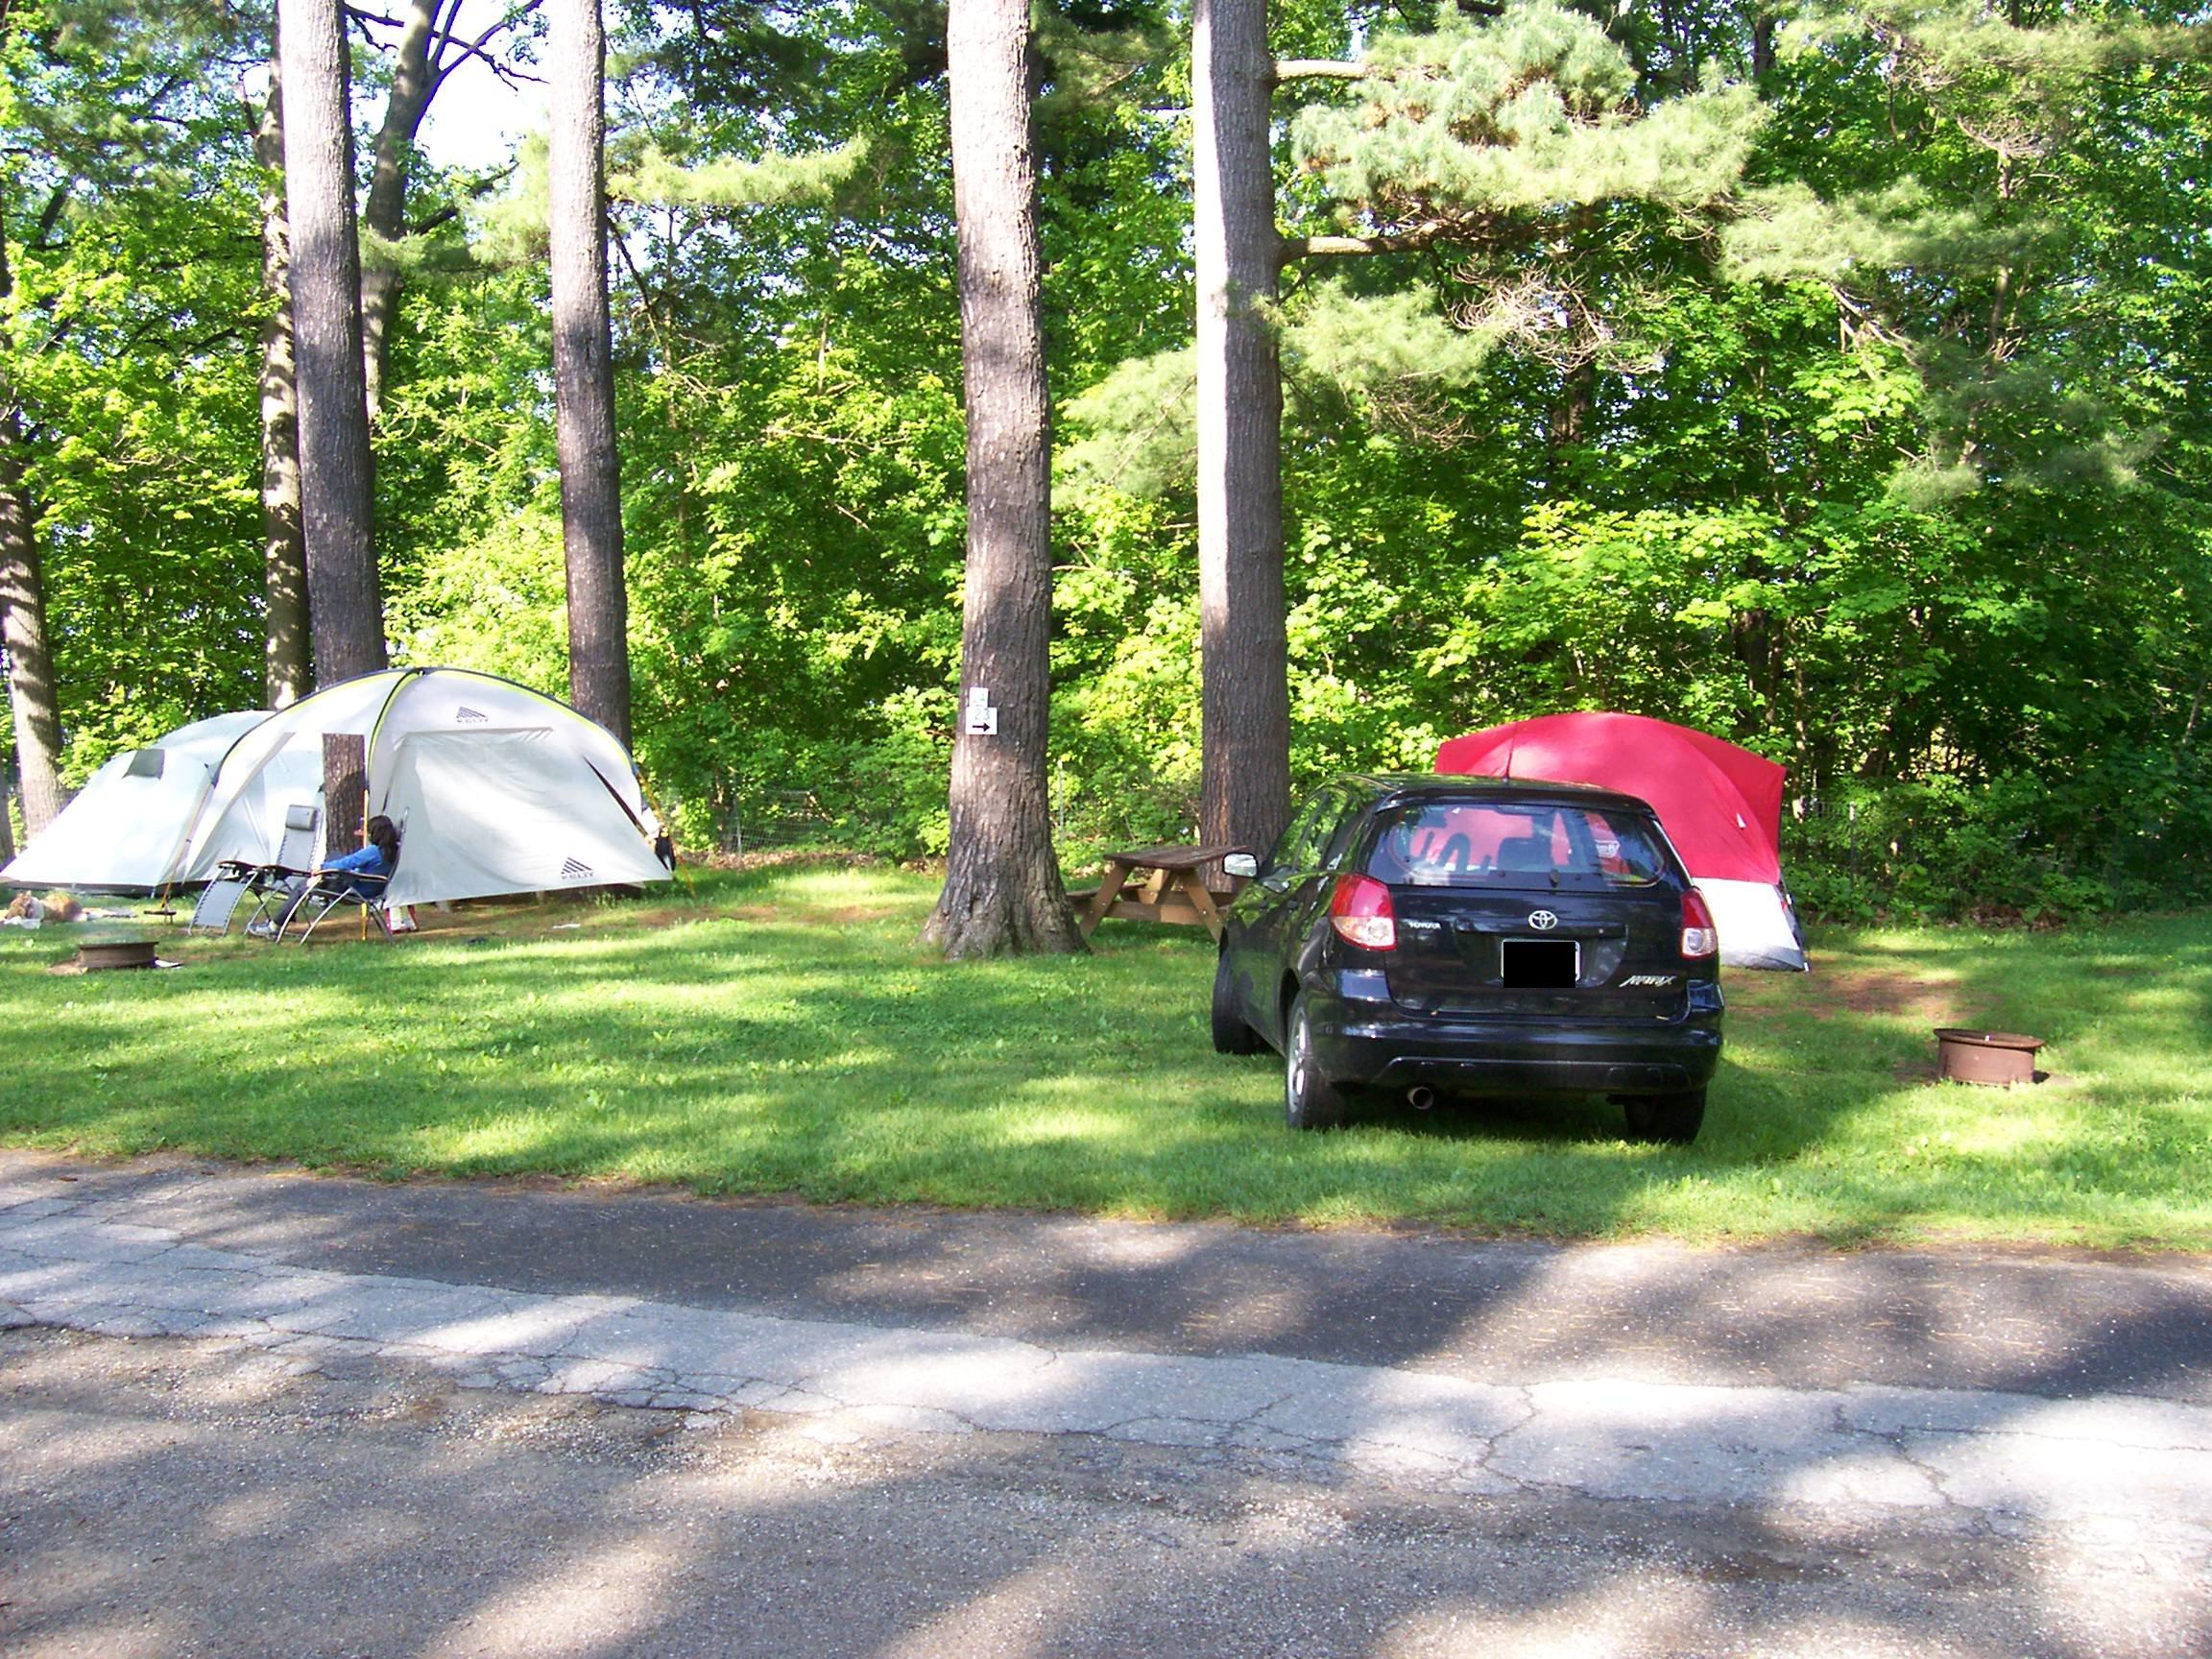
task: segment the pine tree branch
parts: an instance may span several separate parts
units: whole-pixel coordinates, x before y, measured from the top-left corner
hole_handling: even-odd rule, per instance
[[[617,254],[639,297],[640,308],[665,362],[673,366],[679,359],[667,340],[661,309],[661,299],[657,295],[634,257],[620,228],[610,213],[603,232],[610,248]]]
[[[492,73],[510,85],[518,88],[524,82],[542,84],[542,78],[525,72],[493,57],[487,49],[491,39],[541,9],[543,0],[527,0],[469,41],[452,33],[459,7],[456,2],[446,11],[431,40],[430,58],[433,65],[433,93],[459,64],[470,58],[480,60]],[[343,12],[366,39],[373,40],[373,29],[378,28],[402,29],[403,19],[373,11],[362,5],[346,4]],[[444,60],[448,47],[457,47],[460,55],[449,62]]]
[[[1276,85],[1282,85],[1300,79],[1329,79],[1354,81],[1366,79],[1370,72],[1365,64],[1351,61],[1319,60],[1285,60],[1274,62],[1273,75]]]
[[[373,12],[363,6],[344,3],[341,8],[342,22],[351,24],[354,30],[366,40],[373,41],[373,29],[378,26],[397,28],[401,27],[401,19],[390,15]]]
[[[217,346],[227,344],[245,345],[248,339],[246,330],[238,326],[228,326],[203,338],[187,342],[178,349],[179,358],[189,359],[203,355]]]
[[[409,237],[422,236],[461,217],[463,209],[458,204],[446,204],[408,225],[404,234]],[[498,186],[517,173],[519,164],[511,163],[469,181],[464,187],[464,193],[472,200],[481,200],[490,196]]]
[[[1444,220],[1431,220],[1401,233],[1372,236],[1326,235],[1280,238],[1280,258],[1286,264],[1308,258],[1348,257],[1422,251],[1433,246],[1451,228]]]
[[[542,84],[542,78],[528,74],[493,57],[487,49],[492,38],[540,9],[542,0],[530,0],[470,40],[463,40],[451,32],[459,6],[452,8],[432,45],[431,60],[434,66],[434,91],[461,63],[470,58],[478,59],[496,76],[511,86],[518,87],[525,81]],[[448,62],[445,56],[448,46],[458,46],[460,55]]]
[[[38,217],[36,230],[29,245],[46,252],[70,198],[72,181],[65,180],[54,188]]]

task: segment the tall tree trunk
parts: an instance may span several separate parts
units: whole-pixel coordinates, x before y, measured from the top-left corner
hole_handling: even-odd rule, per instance
[[[64,802],[58,769],[61,739],[57,688],[47,631],[41,566],[35,514],[25,488],[20,414],[12,407],[0,413],[0,639],[5,643],[20,790],[26,833],[35,837],[59,814]]]
[[[1548,454],[1555,467],[1571,462],[1571,452],[1587,442],[1590,437],[1597,397],[1597,365],[1592,360],[1563,368],[1547,438]]]
[[[1042,318],[1036,176],[1027,87],[1029,15],[1026,0],[951,0],[948,27],[967,434],[967,547],[959,735],[951,763],[948,879],[924,935],[952,957],[1085,950],[1052,849],[1047,786],[1051,575],[1049,431]],[[966,731],[985,704],[996,710],[996,733]]]
[[[349,60],[341,26],[341,0],[279,0],[286,192],[291,232],[290,276],[297,361],[302,519],[317,682],[325,685],[386,666],[386,656],[373,537],[371,453],[363,372],[359,263],[354,207]]]
[[[55,818],[63,804],[58,766],[61,740],[57,685],[47,631],[40,552],[36,539],[36,517],[26,487],[22,416],[12,386],[0,380],[0,646],[5,648],[21,800],[27,836],[35,837]],[[0,238],[0,300],[12,294],[12,276],[4,238]],[[6,789],[0,785],[0,812],[5,812]]]
[[[1754,12],[1751,24],[1752,37],[1752,71],[1755,78],[1763,78],[1771,73],[1776,65],[1775,41],[1777,19],[1772,12],[1759,10]]]
[[[390,93],[374,149],[371,184],[362,212],[363,227],[387,243],[402,237],[409,165],[417,132],[439,84],[430,54],[444,0],[414,0],[397,44]],[[397,268],[373,252],[364,257],[362,301],[366,396],[372,417],[381,410],[387,357],[388,332],[397,310],[401,276]]]
[[[301,520],[298,402],[289,271],[290,255],[284,176],[282,92],[279,62],[254,138],[255,155],[264,174],[260,204],[263,283],[273,307],[261,336],[260,410],[261,488],[264,543],[266,707],[281,709],[305,695],[312,682],[306,567]]]
[[[571,698],[576,707],[628,744],[631,737],[631,685],[627,640],[627,604],[607,282],[603,88],[604,36],[598,0],[555,0],[549,9],[547,63],[552,117],[549,152],[550,266],[559,452],[566,571]]]
[[[1280,350],[1264,309],[1277,294],[1281,253],[1275,220],[1269,113],[1275,68],[1267,48],[1265,0],[1196,0],[1193,39],[1197,402],[1197,494],[1201,600],[1202,781],[1201,835],[1206,842],[1267,849],[1286,821],[1289,804],[1287,663],[1282,534]]]

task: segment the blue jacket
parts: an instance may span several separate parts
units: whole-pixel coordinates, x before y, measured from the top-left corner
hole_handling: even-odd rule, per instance
[[[325,860],[322,866],[323,872],[327,875],[357,873],[370,878],[386,878],[392,874],[392,867],[375,843],[371,843],[356,852]],[[379,880],[373,883],[349,883],[357,891],[372,892],[380,891],[383,883]]]

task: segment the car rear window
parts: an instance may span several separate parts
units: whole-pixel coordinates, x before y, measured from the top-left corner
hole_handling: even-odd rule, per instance
[[[1385,882],[1443,886],[1634,888],[1658,882],[1668,867],[1663,844],[1649,819],[1556,803],[1431,802],[1407,805],[1386,819],[1369,863],[1369,873]]]

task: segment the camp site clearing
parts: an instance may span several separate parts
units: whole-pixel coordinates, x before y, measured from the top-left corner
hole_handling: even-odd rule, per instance
[[[888,865],[832,861],[740,870],[687,869],[643,900],[480,903],[422,911],[422,935],[303,949],[165,934],[177,971],[56,976],[83,929],[0,929],[0,1015],[16,1033],[0,1127],[7,1142],[114,1156],[164,1149],[400,1175],[548,1176],[836,1201],[1014,1207],[1334,1227],[1413,1224],[1553,1237],[1986,1240],[2195,1249],[2212,1246],[2212,1146],[2201,1037],[2212,1002],[2212,929],[2192,913],[2056,930],[1815,930],[1813,974],[1728,974],[1729,1046],[1701,1139],[1687,1150],[1629,1144],[1606,1107],[1385,1111],[1342,1135],[1287,1136],[1274,1060],[1214,1055],[1205,1026],[1213,948],[1202,930],[1115,921],[1098,929],[1094,956],[945,964],[917,942],[936,883]],[[1937,1081],[1932,1028],[1968,1022],[2044,1036],[2046,1082],[2004,1091]]]

